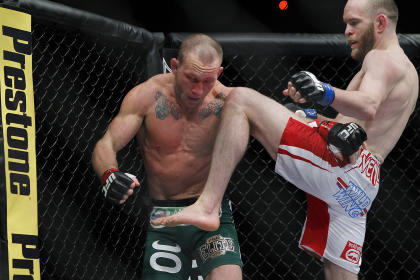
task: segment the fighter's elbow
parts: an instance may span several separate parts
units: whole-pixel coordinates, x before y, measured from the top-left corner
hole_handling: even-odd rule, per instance
[[[377,113],[377,109],[373,106],[368,106],[370,107],[365,108],[363,116],[363,119],[366,121],[373,121],[375,118]]]
[[[97,142],[93,150],[91,157],[91,162],[95,167],[95,163],[96,164],[99,153],[100,147],[100,142]]]

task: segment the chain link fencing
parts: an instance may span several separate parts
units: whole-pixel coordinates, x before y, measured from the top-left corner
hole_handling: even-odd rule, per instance
[[[151,52],[155,62],[161,63],[166,48],[151,51],[137,42],[128,40],[122,36],[110,36],[88,31],[34,14],[33,25],[33,59],[36,117],[39,217],[39,242],[42,279],[141,279],[141,271],[148,201],[140,190],[121,207],[111,205],[101,196],[99,182],[94,173],[90,160],[94,145],[104,133],[112,118],[117,114],[123,97],[133,87],[157,72],[156,68],[151,69]],[[235,221],[238,231],[244,265],[244,279],[323,279],[322,263],[297,247],[306,212],[306,199],[303,193],[274,173],[274,163],[259,143],[252,138],[248,150],[234,173],[227,192],[233,203]],[[368,223],[360,279],[420,279],[420,203],[419,178],[420,107],[417,106],[400,141],[382,166],[380,191],[368,215]],[[294,48],[276,53],[276,47],[270,52],[260,49],[257,42],[245,47],[256,38],[244,35],[240,41],[231,40],[233,44],[244,45],[246,52],[238,51],[225,43],[224,72],[220,79],[227,86],[248,86],[282,103],[290,102],[281,93],[292,73],[302,70],[311,71],[321,79],[343,89],[361,66],[347,56],[320,54],[293,54]],[[137,144],[133,141],[117,155],[121,170],[134,174],[144,180],[145,174]],[[420,51],[409,54],[418,72],[420,67]],[[270,34],[268,39],[263,35],[257,35],[258,40],[269,40],[283,35]],[[150,34],[144,31],[151,41],[161,38],[163,34]],[[176,50],[176,46],[168,44],[168,37],[164,37],[167,50]],[[334,115],[334,110],[326,109],[325,115]],[[320,35],[319,44],[325,43]],[[297,35],[299,41],[306,36]],[[158,46],[164,42],[160,39]]]

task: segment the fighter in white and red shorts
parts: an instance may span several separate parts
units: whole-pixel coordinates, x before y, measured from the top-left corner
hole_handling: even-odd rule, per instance
[[[378,193],[380,164],[379,160],[367,150],[362,150],[357,161],[354,165],[343,162],[337,160],[325,141],[317,131],[317,127],[309,126],[290,118],[282,136],[279,147],[275,171],[287,180],[307,193],[308,203],[307,215],[300,241],[300,247],[321,259],[325,258],[334,263],[356,274],[360,271],[362,248],[366,229],[366,215]]]

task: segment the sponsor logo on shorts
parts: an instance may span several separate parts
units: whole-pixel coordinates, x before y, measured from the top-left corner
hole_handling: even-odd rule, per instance
[[[360,263],[362,251],[362,246],[359,245],[350,241],[348,241],[346,245],[346,246],[341,254],[341,258],[350,262],[358,265]]]
[[[364,216],[367,212],[368,207],[372,201],[367,194],[358,186],[351,181],[347,185],[339,176],[337,179],[337,185],[339,188],[338,192],[333,195],[336,200],[341,206],[344,210],[351,218],[355,218],[359,216]]]
[[[358,167],[363,175],[364,175],[369,179],[371,183],[374,187],[379,183],[380,175],[380,162],[370,153],[362,153],[362,159]]]
[[[200,247],[200,255],[204,263],[207,259],[212,258],[226,254],[227,251],[235,252],[235,248],[234,243],[232,238],[224,237],[223,236],[219,234],[211,237],[206,240],[206,243],[201,246]]]

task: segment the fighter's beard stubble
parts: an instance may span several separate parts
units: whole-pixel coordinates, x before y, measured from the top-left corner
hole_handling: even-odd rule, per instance
[[[371,25],[361,37],[359,41],[359,45],[358,49],[354,52],[354,56],[353,57],[354,59],[361,62],[367,54],[373,47],[375,43],[374,28],[373,24],[371,24]]]

